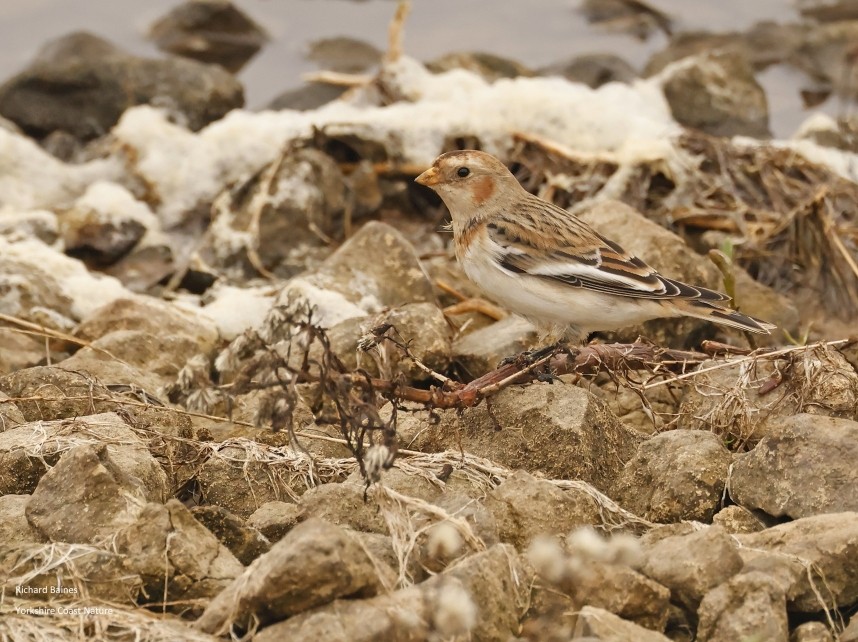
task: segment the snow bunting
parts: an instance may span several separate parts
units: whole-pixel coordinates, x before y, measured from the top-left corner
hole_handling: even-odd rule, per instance
[[[443,154],[415,181],[436,191],[451,212],[456,256],[469,278],[500,304],[536,323],[547,339],[585,339],[591,331],[616,329],[656,318],[690,316],[757,333],[767,333],[776,326],[729,309],[727,295],[698,286],[693,286],[662,276],[644,262],[601,235],[571,213],[527,192],[502,162],[485,152],[466,150]]]

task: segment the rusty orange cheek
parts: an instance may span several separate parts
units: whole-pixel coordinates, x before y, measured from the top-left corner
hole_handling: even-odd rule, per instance
[[[493,194],[495,190],[495,183],[491,176],[485,176],[474,180],[473,185],[473,193],[474,201],[477,205],[481,205],[487,201]]]

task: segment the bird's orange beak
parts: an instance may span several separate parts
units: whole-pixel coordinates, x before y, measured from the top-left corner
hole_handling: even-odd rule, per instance
[[[418,176],[414,181],[420,184],[429,187],[436,185],[441,181],[437,167],[431,167]]]

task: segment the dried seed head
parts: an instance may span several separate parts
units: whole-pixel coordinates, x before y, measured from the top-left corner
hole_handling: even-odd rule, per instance
[[[463,541],[458,529],[451,522],[444,521],[433,526],[428,532],[427,549],[428,554],[432,557],[447,560],[451,559],[458,554],[462,547]]]
[[[369,448],[364,456],[364,465],[368,480],[372,483],[378,482],[383,471],[390,467],[392,463],[390,450],[385,445],[374,445]]]
[[[215,406],[221,398],[221,394],[216,389],[207,387],[195,390],[189,394],[185,403],[186,408],[191,411],[208,414],[213,410]]]
[[[566,542],[570,555],[575,556],[586,561],[609,561],[612,556],[608,542],[598,533],[592,527],[586,526],[572,531],[567,538]]]
[[[234,343],[222,350],[215,360],[215,369],[221,373],[231,373],[237,370],[239,366],[239,361],[238,352],[234,347]]]
[[[543,535],[534,538],[527,549],[527,558],[539,575],[548,581],[554,583],[558,582],[563,578],[566,556],[560,544],[555,537]]]
[[[470,594],[458,580],[448,580],[443,583],[438,590],[432,620],[437,633],[445,639],[467,635],[475,625],[477,620],[477,608]]]

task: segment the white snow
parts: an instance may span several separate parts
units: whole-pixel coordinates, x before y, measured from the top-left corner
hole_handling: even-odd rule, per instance
[[[338,292],[322,289],[317,287],[301,277],[296,277],[290,281],[278,297],[278,304],[288,305],[295,308],[299,306],[308,305],[314,310],[313,320],[323,328],[329,328],[347,319],[366,316],[367,311],[351,302]]]
[[[315,127],[331,133],[358,132],[367,139],[383,141],[394,157],[407,164],[428,165],[441,150],[445,139],[458,133],[478,136],[486,150],[500,155],[512,149],[514,133],[521,132],[544,137],[579,151],[620,153],[628,146],[645,146],[643,141],[656,142],[680,131],[656,82],[643,80],[631,85],[611,83],[595,89],[560,78],[515,78],[489,84],[473,73],[458,69],[434,76],[413,60],[403,58],[385,71],[384,78],[413,102],[401,101],[382,107],[367,105],[364,96],[350,101],[336,101],[314,111],[249,112],[237,110],[195,134],[168,122],[166,114],[146,105],[127,110],[113,131],[115,138],[135,151],[136,170],[152,185],[162,201],[159,212],[166,227],[174,223],[198,202],[210,200],[225,186],[256,171],[274,159],[293,138],[309,136]]]
[[[0,235],[5,236],[10,241],[20,241],[34,236],[45,237],[58,237],[59,229],[56,215],[52,212],[45,210],[31,210],[27,211],[5,210],[0,213]]]
[[[260,328],[275,299],[276,292],[271,286],[242,288],[218,283],[207,291],[206,296],[211,299],[204,307],[198,308],[181,301],[178,304],[194,311],[215,323],[222,338],[230,341],[249,328]]]
[[[33,140],[0,127],[0,217],[7,209],[27,210],[66,207],[86,189],[87,185],[98,179],[117,180],[123,174],[121,163],[114,159],[97,160],[78,165],[70,165],[63,163],[43,150]]]
[[[60,283],[62,293],[73,301],[70,313],[75,319],[82,319],[96,309],[116,299],[136,296],[124,287],[120,281],[110,276],[89,272],[83,263],[64,254],[36,239],[29,239],[16,242],[10,242],[0,235],[0,255],[32,266],[35,274],[47,272]]]
[[[114,183],[101,180],[91,183],[82,196],[75,201],[75,207],[81,209],[90,211],[97,216],[99,222],[105,223],[114,220],[134,221],[138,222],[148,229],[158,227],[158,220],[146,204],[137,200],[124,186]]]

